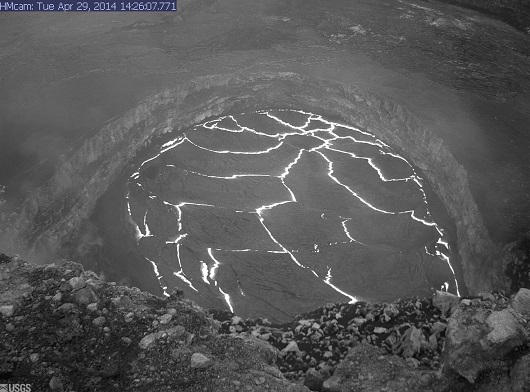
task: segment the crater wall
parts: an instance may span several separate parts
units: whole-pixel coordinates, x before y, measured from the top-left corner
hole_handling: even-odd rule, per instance
[[[147,146],[154,138],[170,131],[178,132],[211,117],[269,108],[282,108],[297,109],[321,114],[331,119],[363,128],[385,141],[422,171],[454,222],[456,242],[461,268],[456,274],[462,276],[468,292],[472,294],[504,287],[500,250],[491,240],[470,190],[466,171],[453,157],[440,138],[423,125],[404,107],[353,87],[324,80],[308,78],[294,73],[268,73],[246,74],[238,73],[202,77],[151,96],[138,106],[104,126],[95,136],[89,139],[67,160],[60,166],[51,180],[25,201],[21,213],[7,237],[2,239],[5,248],[12,252],[23,252],[28,259],[45,261],[61,253],[66,245],[77,233],[81,224],[92,212],[97,200],[143,147]]]

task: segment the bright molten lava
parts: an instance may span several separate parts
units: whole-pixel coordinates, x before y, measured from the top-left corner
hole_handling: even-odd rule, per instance
[[[165,294],[177,287],[206,308],[224,307],[244,317],[268,317],[273,320],[284,321],[301,312],[332,302],[354,302],[359,298],[383,300],[423,294],[442,285],[457,293],[458,285],[455,279],[443,230],[431,218],[421,180],[409,163],[379,139],[356,128],[328,121],[318,115],[296,111],[278,110],[223,117],[200,125],[162,146],[158,154],[142,163],[128,181],[128,221],[133,228],[138,249],[151,264]]]

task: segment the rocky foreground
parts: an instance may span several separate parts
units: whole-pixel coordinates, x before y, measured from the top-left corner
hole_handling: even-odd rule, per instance
[[[522,289],[510,299],[498,293],[463,299],[439,292],[431,299],[413,299],[384,304],[330,304],[309,314],[302,315],[288,325],[272,325],[265,320],[247,320],[222,312],[207,312],[176,293],[164,299],[130,288],[102,281],[93,273],[72,262],[39,266],[1,254],[0,259],[0,384],[31,384],[31,391],[390,391],[528,391],[530,384],[530,290]]]

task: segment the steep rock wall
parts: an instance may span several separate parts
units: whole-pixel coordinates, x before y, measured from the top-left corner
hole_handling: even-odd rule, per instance
[[[360,91],[354,87],[318,79],[311,79],[292,73],[259,73],[255,74],[228,74],[203,77],[152,96],[135,108],[105,126],[93,137],[87,140],[77,152],[59,168],[53,178],[24,203],[22,212],[9,237],[4,239],[11,251],[27,250],[26,256],[35,259],[39,255],[55,255],[71,239],[82,222],[92,211],[97,200],[137,153],[155,137],[170,131],[179,132],[210,117],[269,108],[284,108],[299,109],[322,114],[329,118],[364,128],[390,144],[422,171],[455,222],[459,256],[464,280],[469,292],[476,293],[505,287],[498,247],[492,243],[470,190],[466,172],[446,148],[441,139],[436,136],[403,107],[372,94]]]

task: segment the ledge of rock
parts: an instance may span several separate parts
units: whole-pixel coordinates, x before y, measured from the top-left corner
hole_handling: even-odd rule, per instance
[[[438,292],[434,298],[400,300],[392,303],[329,304],[310,313],[298,316],[291,324],[273,325],[262,319],[252,320],[217,311],[205,311],[176,292],[165,300],[142,291],[102,281],[92,272],[73,262],[40,266],[30,264],[18,258],[0,255],[0,383],[30,383],[33,390],[70,390],[141,391],[164,390],[193,391],[420,391],[472,390],[525,391],[530,372],[527,365],[530,357],[528,289],[522,289],[511,299],[497,293],[474,298],[455,299],[448,309],[445,294]]]
[[[69,262],[60,265],[35,266],[19,260],[0,263],[0,383],[30,384],[33,391],[57,390],[97,391],[151,391],[155,390],[190,391],[232,391],[237,390],[270,391],[308,391],[305,387],[291,383],[272,367],[274,357],[273,350],[251,341],[216,334],[219,324],[204,311],[188,301],[174,296],[164,300],[138,290],[100,281],[92,272],[84,272],[80,264]],[[89,291],[92,302],[87,304],[81,291]]]
[[[466,378],[470,383],[474,383],[481,373],[506,366],[506,362],[515,349],[528,345],[529,327],[527,321],[521,313],[525,314],[528,310],[527,306],[523,308],[518,298],[527,296],[530,290],[522,288],[507,307],[500,306],[494,301],[466,300],[461,301],[449,320],[446,338],[445,355],[445,362],[448,368]]]

